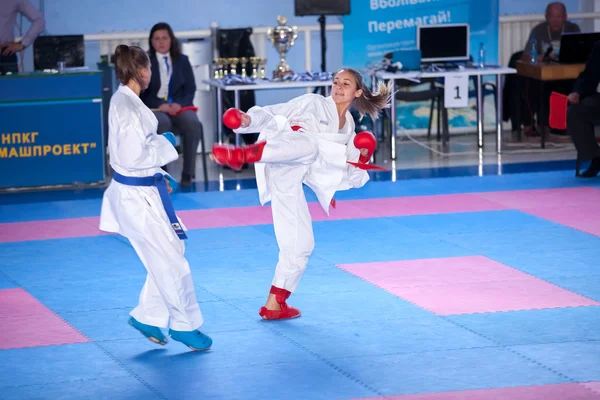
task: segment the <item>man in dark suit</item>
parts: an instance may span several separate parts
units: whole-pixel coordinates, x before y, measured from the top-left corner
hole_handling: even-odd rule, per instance
[[[179,44],[170,26],[165,23],[157,23],[151,30],[149,39],[150,45],[149,55],[151,63],[152,78],[148,88],[139,96],[145,104],[153,110],[158,120],[158,134],[171,131],[175,125],[181,135],[183,148],[183,168],[181,182],[182,186],[190,186],[195,178],[197,151],[203,131],[203,127],[194,111],[188,110],[181,112],[182,107],[193,106],[193,101],[196,90],[195,76],[188,57],[181,53]]]
[[[567,129],[578,152],[580,160],[585,161],[591,160],[591,164],[589,168],[581,174],[581,177],[595,177],[600,171],[600,148],[596,142],[594,126],[600,124],[600,94],[597,89],[600,83],[600,41],[594,44],[593,48],[584,70],[579,76],[574,87],[573,91],[569,96],[569,101],[570,105],[567,112]]]

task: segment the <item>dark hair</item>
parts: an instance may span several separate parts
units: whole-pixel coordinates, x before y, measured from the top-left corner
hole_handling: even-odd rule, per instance
[[[143,86],[142,78],[139,73],[139,69],[149,67],[150,63],[148,56],[144,50],[137,46],[118,45],[115,51],[115,70],[117,79],[124,85],[127,85],[129,81],[133,79],[141,86]]]
[[[344,68],[336,73],[336,77],[340,72],[349,72],[354,78],[357,85],[357,90],[363,90],[361,96],[355,99],[351,106],[359,112],[361,119],[367,114],[374,120],[379,119],[379,110],[390,107],[391,97],[393,94],[393,79],[386,85],[381,82],[378,85],[378,91],[374,94],[365,84],[360,72],[352,68]]]
[[[154,55],[157,53],[152,44],[152,38],[155,32],[159,30],[166,30],[169,35],[171,40],[170,55],[173,60],[178,59],[180,54],[181,54],[179,42],[178,42],[170,25],[164,22],[159,22],[152,27],[149,36],[149,54]]]
[[[546,18],[549,13],[551,8],[558,6],[561,8],[564,13],[565,17],[567,17],[567,10],[565,4],[561,2],[550,2],[547,6],[545,12],[545,14]]]

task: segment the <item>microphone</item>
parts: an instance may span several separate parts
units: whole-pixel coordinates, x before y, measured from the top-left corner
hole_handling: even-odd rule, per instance
[[[547,49],[545,53],[544,54],[543,58],[546,59],[548,59],[553,50],[553,46],[551,44]]]

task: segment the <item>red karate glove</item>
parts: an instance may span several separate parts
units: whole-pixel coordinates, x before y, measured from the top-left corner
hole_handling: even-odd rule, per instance
[[[225,126],[232,130],[240,128],[242,124],[242,113],[239,109],[233,108],[229,108],[223,115],[222,119]]]
[[[355,147],[360,150],[365,149],[368,151],[368,155],[363,155],[361,150],[361,154],[359,158],[359,163],[368,163],[376,149],[376,139],[372,133],[364,131],[358,133],[355,137],[353,142]]]

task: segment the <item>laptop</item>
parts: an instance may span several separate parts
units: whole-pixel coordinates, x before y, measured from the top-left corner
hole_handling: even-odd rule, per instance
[[[598,41],[600,41],[600,32],[595,32],[593,33],[566,33],[562,35],[560,43],[559,60],[560,64],[581,64],[586,63],[591,53],[593,45]]]
[[[388,53],[384,57],[390,60],[392,63],[399,62],[402,64],[402,71],[416,71],[420,70],[421,64],[421,51],[416,49],[412,49],[410,50],[400,50]]]

